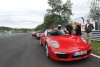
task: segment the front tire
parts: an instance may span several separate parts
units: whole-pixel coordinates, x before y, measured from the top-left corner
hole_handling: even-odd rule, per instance
[[[49,59],[50,58],[50,54],[49,51],[48,44],[46,44],[46,55]]]
[[[41,37],[40,40],[40,45],[43,46],[41,41]]]

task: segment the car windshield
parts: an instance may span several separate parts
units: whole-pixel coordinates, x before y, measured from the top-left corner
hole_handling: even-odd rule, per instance
[[[47,32],[47,36],[56,36],[65,35],[65,34],[64,30],[50,30]]]

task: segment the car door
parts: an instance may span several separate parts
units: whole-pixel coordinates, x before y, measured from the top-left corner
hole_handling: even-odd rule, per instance
[[[41,41],[44,47],[45,47],[47,36],[47,30],[46,32],[45,30],[44,35],[45,36],[41,37]]]

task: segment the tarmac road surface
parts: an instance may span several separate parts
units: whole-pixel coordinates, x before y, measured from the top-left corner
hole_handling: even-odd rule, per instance
[[[12,36],[13,37],[4,38],[0,39],[0,67],[100,67],[100,59],[95,57],[91,56],[89,58],[77,61],[65,62],[57,62],[53,60],[47,58],[45,54],[45,50],[41,45],[40,47],[39,41],[40,40],[38,40],[34,37],[32,37],[30,33],[27,33],[27,34]]]

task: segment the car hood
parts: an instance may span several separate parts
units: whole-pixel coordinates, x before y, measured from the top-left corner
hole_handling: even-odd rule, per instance
[[[59,43],[60,47],[59,46],[60,49],[65,51],[66,50],[73,51],[71,50],[75,51],[79,50],[82,49],[80,50],[88,49],[90,47],[87,43],[83,42],[83,41],[80,36],[66,35],[62,36],[55,36],[51,37],[51,40],[55,40]]]

